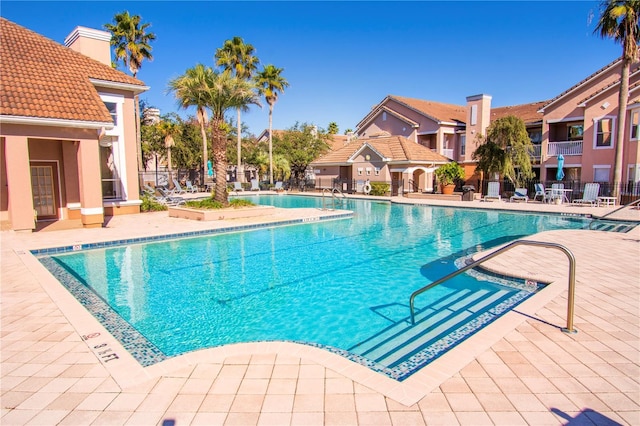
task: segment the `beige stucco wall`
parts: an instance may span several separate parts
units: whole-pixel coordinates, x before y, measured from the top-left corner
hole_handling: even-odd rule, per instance
[[[479,144],[479,135],[485,135],[486,128],[490,125],[490,119],[491,103],[492,97],[485,94],[481,94],[467,97],[467,118],[465,132],[466,130],[466,149],[465,156],[459,160],[462,162],[473,162],[472,156]],[[472,117],[472,113],[474,106],[476,109],[476,119],[474,123]]]

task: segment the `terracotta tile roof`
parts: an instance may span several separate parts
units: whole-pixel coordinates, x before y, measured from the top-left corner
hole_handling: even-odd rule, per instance
[[[330,150],[333,151],[340,149],[345,146],[348,142],[348,137],[347,135],[343,135],[333,134],[334,135],[330,135],[330,139],[327,141],[330,147]]]
[[[621,61],[621,58],[618,58],[613,61],[595,72],[566,90],[561,93],[552,99],[546,102],[541,108],[543,109],[549,106],[576,89],[594,78],[599,75],[605,72],[611,68],[619,65]]]
[[[538,102],[511,106],[491,108],[491,112],[490,121],[491,121],[511,115],[521,118],[526,124],[530,124],[541,121],[543,118],[543,114],[539,111],[547,101],[540,101]]]
[[[595,91],[589,93],[589,95],[578,101],[578,106],[592,99],[614,87],[620,84],[621,79],[617,79],[609,84]],[[635,70],[630,70],[630,78],[635,76],[640,70],[637,66]],[[629,89],[630,90],[638,86],[638,82],[630,84]],[[640,64],[635,64],[639,66]]]
[[[344,164],[366,144],[368,145],[385,158],[390,160],[390,162],[398,162],[443,163],[449,162],[449,159],[417,143],[400,136],[359,139],[353,141],[342,148],[330,152],[312,163],[315,164]]]
[[[141,81],[61,45],[43,36],[0,17],[0,109],[0,115],[85,121],[112,122],[111,117],[89,78],[112,82],[129,84],[145,87]]]
[[[466,120],[466,107],[464,106],[443,103],[425,100],[396,96],[391,96],[389,97],[417,111],[422,114],[439,122],[459,122],[464,123]]]

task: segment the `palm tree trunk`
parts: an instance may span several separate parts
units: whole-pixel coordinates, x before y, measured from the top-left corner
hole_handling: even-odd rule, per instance
[[[273,104],[270,103],[269,108],[269,184],[273,186],[273,163],[272,142],[272,120]]]
[[[241,132],[241,110],[238,106],[237,111],[237,169],[236,174],[238,182],[245,182],[244,174],[241,157],[241,139],[242,141]]]
[[[612,196],[618,198],[620,195],[620,188],[622,181],[623,147],[625,139],[625,121],[627,109],[629,86],[629,76],[631,60],[623,58],[619,97],[619,104],[617,130],[617,136],[615,142],[615,154],[613,180],[613,187]]]
[[[200,124],[201,135],[203,144],[203,168],[202,183],[204,183],[206,179],[208,171],[207,168],[208,158],[207,147],[207,143],[204,114],[199,111],[197,117]]]
[[[228,204],[227,183],[226,175],[227,171],[226,140],[226,136],[221,127],[223,120],[219,119],[214,119],[211,123],[213,128],[212,145],[212,156],[215,162],[216,178],[214,199],[222,204],[226,206]]]
[[[171,156],[171,149],[172,148],[168,147],[167,152],[167,160],[168,174],[168,178],[170,187],[174,186],[173,185],[172,167]]]

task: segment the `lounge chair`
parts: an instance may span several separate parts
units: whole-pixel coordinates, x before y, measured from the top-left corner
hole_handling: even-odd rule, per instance
[[[275,184],[274,190],[277,191],[284,191],[283,184],[283,182],[281,181],[277,181]]]
[[[242,186],[241,182],[234,182],[234,184],[233,191],[236,192],[242,191],[244,190]]]
[[[195,187],[190,180],[187,180],[186,183],[186,191],[188,192],[195,193],[199,192],[199,191],[196,185]]]
[[[588,203],[593,207],[597,202],[598,197],[599,193],[600,185],[599,183],[586,183],[584,189],[583,196],[581,199],[577,199],[573,200],[572,204],[578,204],[583,205]]]
[[[484,196],[483,200],[486,201],[489,199],[496,199],[500,201],[501,200],[500,191],[500,186],[499,182],[488,182],[487,190],[487,194]]]
[[[259,183],[257,179],[252,179],[251,182],[251,191],[260,191]]]
[[[546,202],[548,197],[547,196],[544,185],[541,183],[537,183],[536,182],[535,187],[536,192],[533,198],[533,202],[534,201],[539,197],[541,197],[541,202]]]
[[[143,195],[145,194],[151,196],[155,196],[156,194],[156,189],[147,184],[146,183],[143,187]]]
[[[174,194],[179,194],[186,193],[186,192],[181,186],[177,179],[174,178],[173,180],[174,188],[171,192],[172,196]]]
[[[528,192],[526,188],[516,188],[514,195],[510,197],[510,201],[512,202],[520,200],[524,200],[526,204],[527,203],[529,198],[528,197]]]
[[[178,197],[174,196],[168,191],[161,187],[157,187],[156,190],[160,195],[160,197],[156,197],[156,200],[161,203],[165,204],[169,206],[175,206],[185,204],[186,202],[182,197]]]
[[[153,198],[156,202],[167,205],[180,205],[186,202],[182,197],[175,197],[171,195],[168,191],[161,187],[154,188],[148,185],[144,185],[143,192],[147,195]]]

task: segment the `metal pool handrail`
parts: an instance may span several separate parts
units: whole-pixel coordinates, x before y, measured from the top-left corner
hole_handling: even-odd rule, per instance
[[[627,207],[640,203],[640,199],[637,199],[618,208],[608,213],[603,216],[595,218],[594,220],[589,223],[588,229],[590,230],[594,229],[592,227],[594,223],[607,217]]]
[[[342,196],[343,200],[346,200],[346,196],[337,188],[324,188],[322,192],[322,210],[327,210],[325,206],[325,197],[324,199],[325,192],[329,192],[331,196],[333,210],[335,210],[336,200],[337,198],[336,193],[338,193]]]
[[[516,246],[525,245],[553,248],[560,250],[566,254],[569,260],[568,304],[567,311],[567,327],[562,329],[563,332],[572,333],[577,333],[573,326],[575,290],[575,257],[569,249],[562,245],[556,243],[526,240],[516,240],[507,245],[464,267],[412,293],[409,301],[411,317],[411,324],[415,326],[414,301],[415,297],[428,290],[468,270],[473,268],[486,261],[491,259],[504,252]]]

